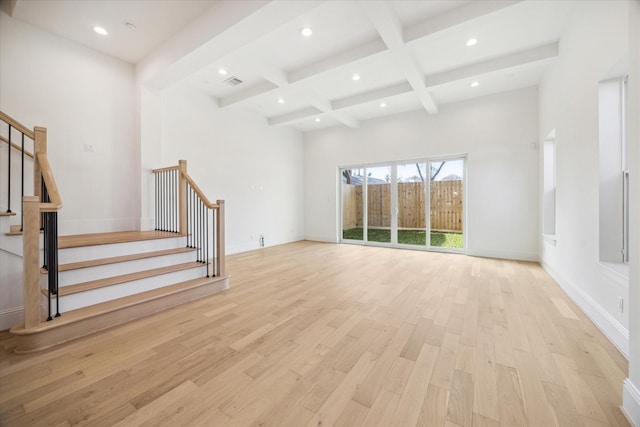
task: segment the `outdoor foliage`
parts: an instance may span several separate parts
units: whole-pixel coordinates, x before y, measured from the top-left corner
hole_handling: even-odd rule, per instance
[[[462,249],[463,245],[463,237],[461,233],[455,233],[437,232],[435,231],[431,233],[431,246],[449,248]],[[398,244],[417,245],[426,246],[426,231],[414,230],[399,230],[398,235]],[[368,236],[368,241],[382,242],[387,243],[391,241],[391,233],[389,229],[369,229]],[[356,240],[363,240],[363,228],[352,228],[343,231],[343,239]]]

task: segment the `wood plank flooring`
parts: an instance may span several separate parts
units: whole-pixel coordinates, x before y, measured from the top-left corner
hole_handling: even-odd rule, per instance
[[[434,253],[355,246],[299,242],[228,257],[231,290],[102,332],[38,355],[13,355],[11,336],[0,333],[0,425],[5,426],[285,426],[450,426],[629,426],[620,410],[622,381],[628,373],[625,359],[537,264]]]

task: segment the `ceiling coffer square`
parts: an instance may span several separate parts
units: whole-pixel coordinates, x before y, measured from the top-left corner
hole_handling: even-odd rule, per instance
[[[234,76],[231,77],[225,80],[225,83],[231,86],[236,86],[242,83],[243,81],[238,78]]]

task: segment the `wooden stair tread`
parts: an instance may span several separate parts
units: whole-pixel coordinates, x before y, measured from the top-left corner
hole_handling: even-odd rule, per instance
[[[14,216],[17,214],[14,212],[0,212],[0,216]]]
[[[161,275],[174,272],[200,267],[206,266],[206,264],[198,262],[184,263],[126,274],[70,285],[59,287],[59,296],[63,296],[100,288],[115,285],[132,281]],[[42,291],[46,294],[46,289]]]
[[[109,244],[141,241],[168,238],[182,237],[183,235],[178,233],[159,231],[154,230],[150,231],[129,231],[85,234],[61,236],[58,239],[58,245],[59,249]]]
[[[192,252],[196,250],[195,248],[184,247],[179,248],[148,252],[105,258],[65,264],[59,265],[58,271],[61,272],[110,264],[143,259],[161,256],[177,254],[188,252]]]
[[[11,334],[22,335],[34,334],[66,325],[90,319],[94,317],[164,297],[208,284],[228,280],[229,275],[220,277],[204,277],[190,280],[115,299],[62,313],[61,317],[57,317],[50,321],[44,321],[39,325],[33,328],[25,329],[23,325],[18,326],[11,329]]]

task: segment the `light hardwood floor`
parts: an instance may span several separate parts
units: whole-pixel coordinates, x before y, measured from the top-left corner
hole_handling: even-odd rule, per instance
[[[301,242],[228,257],[231,290],[76,341],[41,354],[19,356],[11,353],[12,338],[1,333],[0,386],[0,426],[74,425],[109,426],[349,426],[629,426],[619,409],[622,383],[628,370],[625,359],[537,264],[443,254],[368,247]]]

